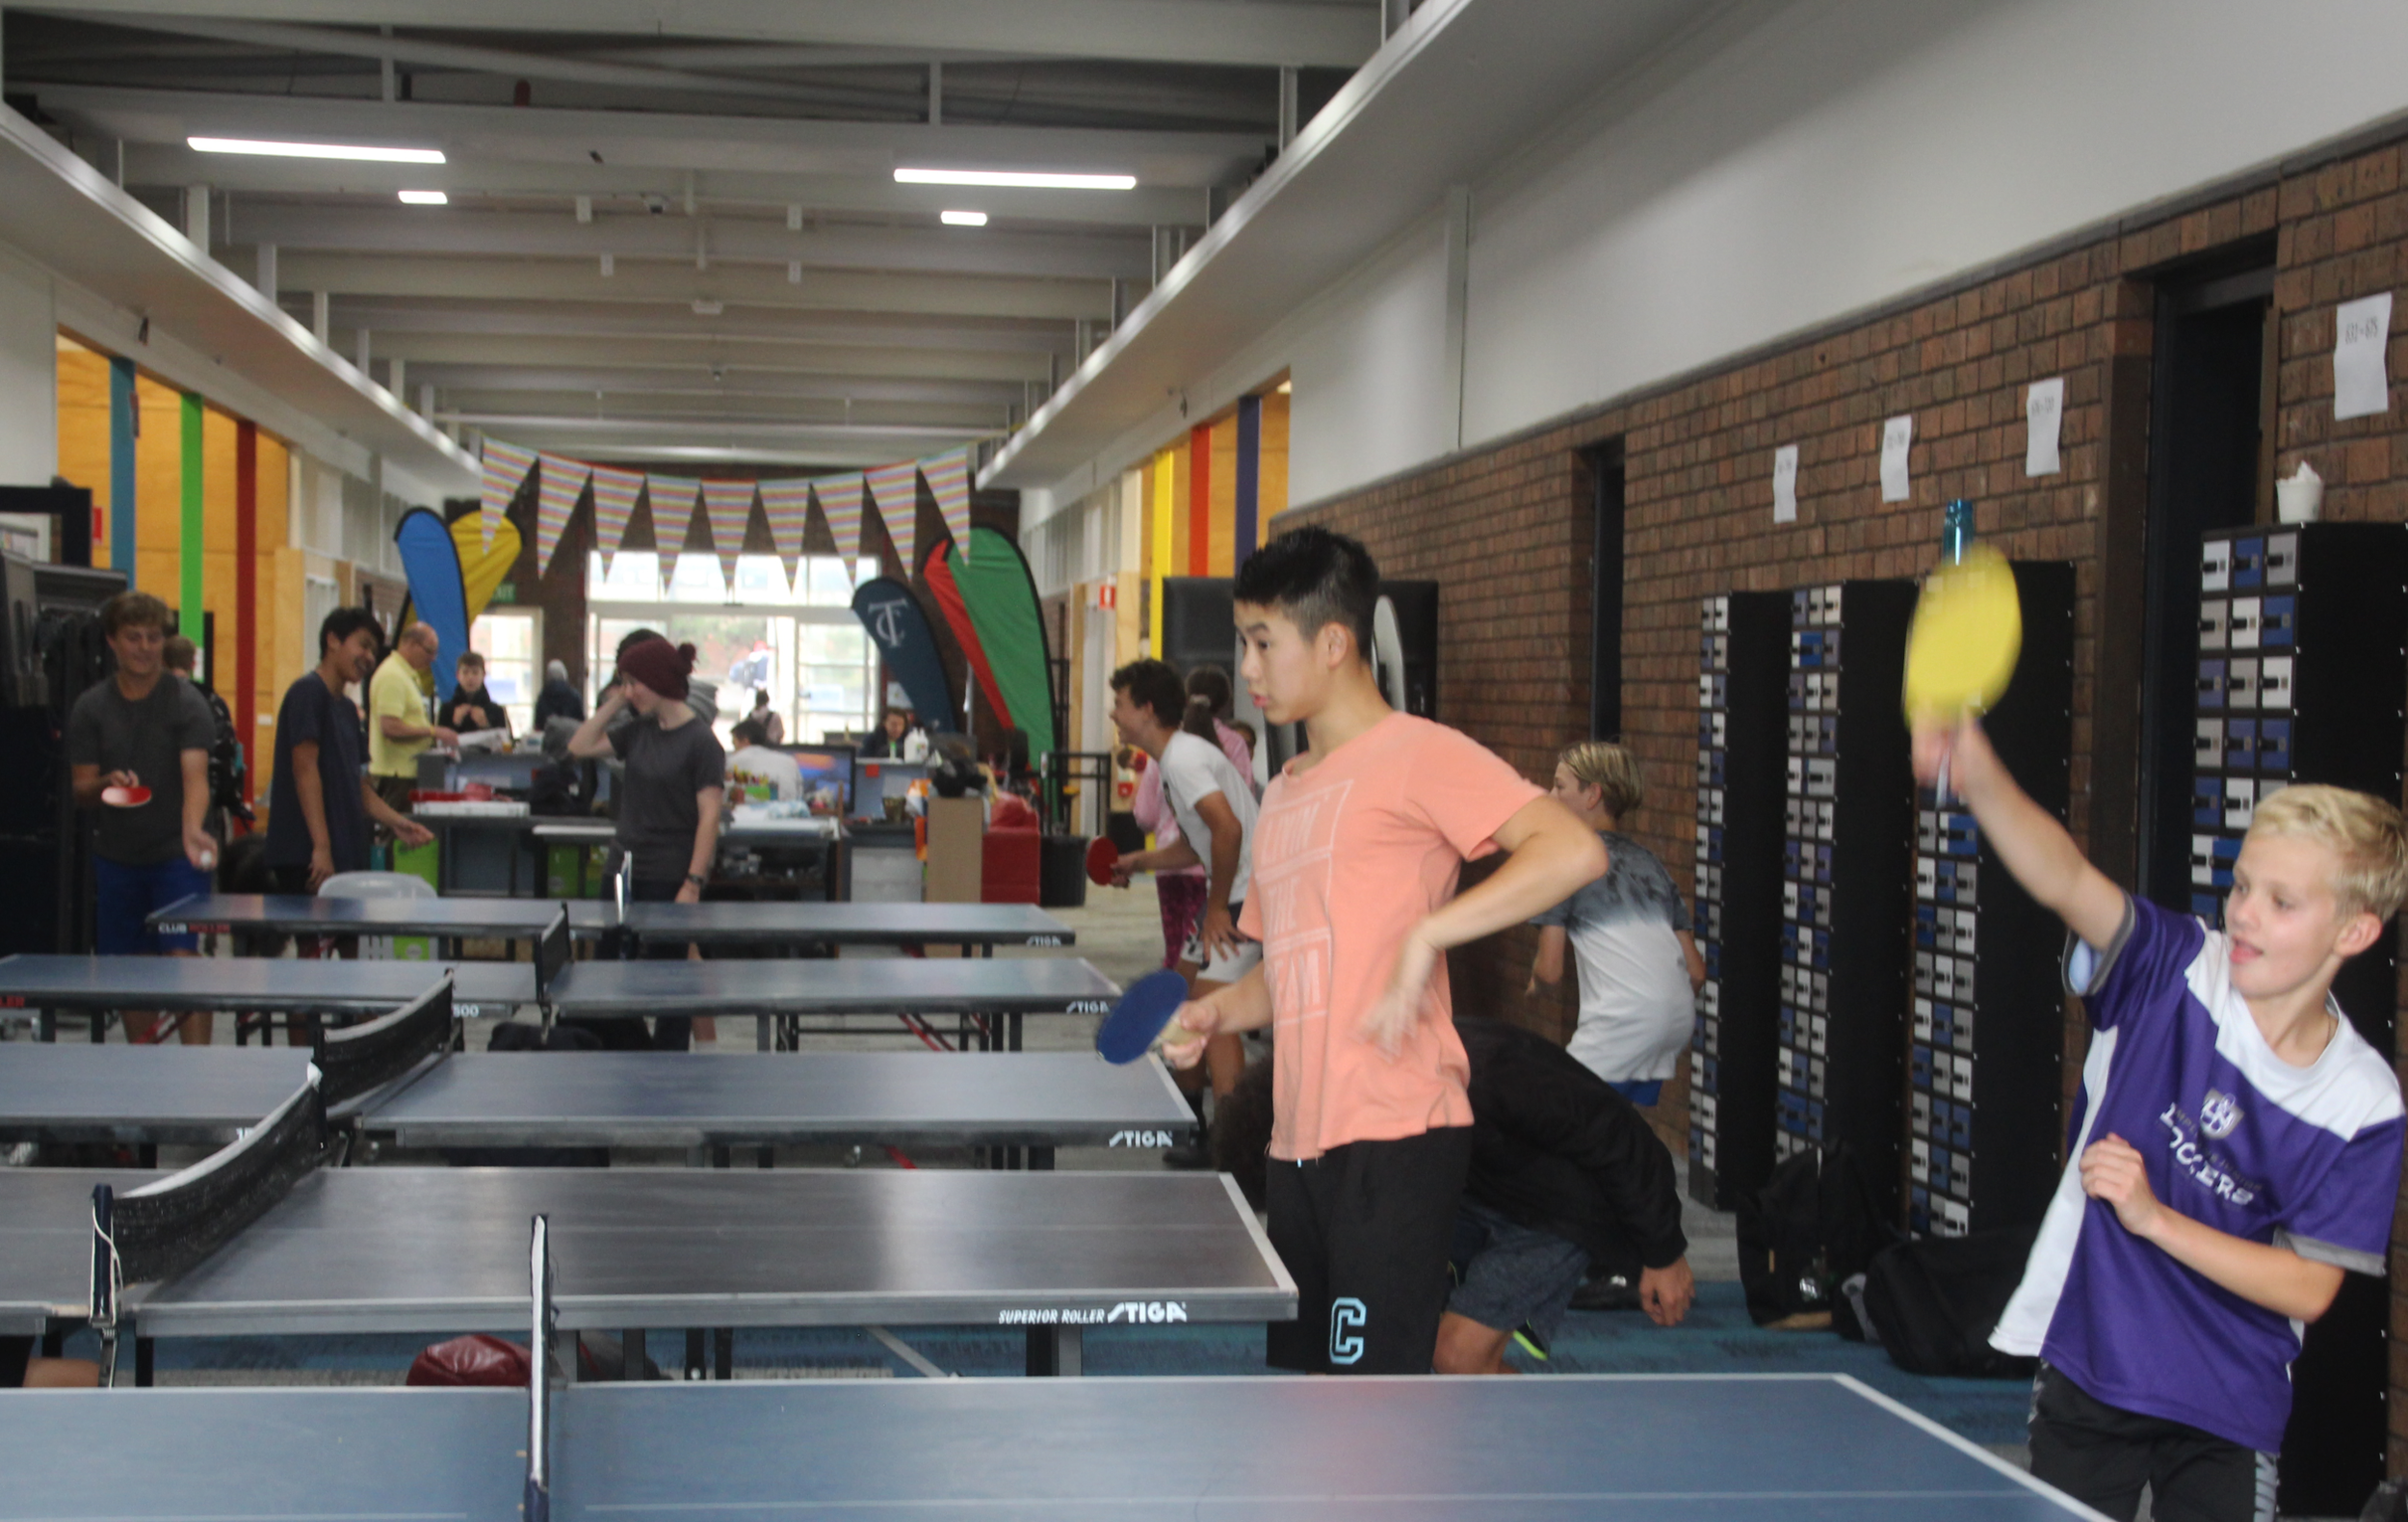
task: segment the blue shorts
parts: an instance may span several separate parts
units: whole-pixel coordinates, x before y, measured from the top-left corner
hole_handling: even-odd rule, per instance
[[[1665,1079],[1610,1082],[1609,1086],[1636,1106],[1652,1107],[1659,1103]]]
[[[162,863],[144,866],[127,865],[95,856],[96,897],[95,951],[104,956],[144,955],[197,951],[197,935],[191,933],[161,935],[146,929],[144,922],[151,913],[188,896],[207,893],[213,888],[210,876],[180,856]]]
[[[1456,1277],[1447,1309],[1492,1329],[1510,1332],[1527,1324],[1543,1342],[1551,1342],[1588,1268],[1588,1254],[1581,1247],[1554,1234],[1518,1224],[1466,1198],[1459,1204],[1451,1259]]]

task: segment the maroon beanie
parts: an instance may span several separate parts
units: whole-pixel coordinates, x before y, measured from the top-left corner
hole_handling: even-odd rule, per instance
[[[638,643],[619,654],[618,665],[620,671],[633,677],[661,696],[682,701],[688,696],[690,675],[695,664],[695,650],[693,644],[685,643],[672,647],[665,638],[650,638]]]

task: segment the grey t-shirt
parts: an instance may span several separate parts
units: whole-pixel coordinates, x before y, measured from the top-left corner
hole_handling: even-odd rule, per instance
[[[1610,830],[1603,835],[1610,856],[1609,873],[1531,922],[1565,929],[1579,971],[1580,1017],[1567,1050],[1608,1082],[1639,1082],[1671,1077],[1690,1034],[1693,997],[1678,934],[1686,929],[1679,893],[1662,863],[1636,841]]]
[[[215,739],[215,723],[205,700],[192,685],[172,673],[163,672],[147,696],[138,702],[125,699],[114,676],[87,689],[71,710],[65,734],[69,765],[94,765],[104,774],[129,770],[151,794],[148,802],[135,807],[101,806],[97,811],[96,852],[104,858],[124,865],[148,866],[172,860],[182,853],[183,801],[182,751],[209,751]]]
[[[725,754],[709,722],[697,717],[670,731],[649,719],[641,719],[612,733],[611,741],[626,771],[617,790],[617,842],[633,860],[633,878],[645,882],[682,881],[691,865],[699,818],[698,792],[724,787]]]

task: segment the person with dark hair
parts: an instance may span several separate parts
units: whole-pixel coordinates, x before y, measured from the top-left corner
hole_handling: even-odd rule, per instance
[[[486,663],[483,654],[472,649],[461,652],[456,664],[456,687],[452,698],[444,705],[442,723],[459,733],[499,730],[507,737],[511,727],[507,708],[486,690]]]
[[[1219,747],[1250,783],[1253,775],[1251,743],[1230,721],[1235,690],[1225,669],[1206,663],[1191,669],[1186,679],[1187,704],[1181,727]]]
[[[785,801],[803,798],[800,769],[794,756],[777,747],[777,742],[767,733],[757,714],[734,724],[730,737],[738,747],[727,761],[727,785],[731,800]]]
[[[630,863],[631,898],[645,902],[698,903],[714,863],[724,799],[727,758],[710,724],[687,702],[695,651],[690,643],[673,647],[658,636],[634,642],[620,650],[615,686],[569,741],[570,754],[588,759],[615,755],[626,767],[618,792],[617,844]],[[659,1016],[650,1044],[664,1050],[688,1050],[694,1027],[687,1017]],[[693,948],[647,940],[645,956],[682,960]],[[602,1034],[607,1044],[636,1045],[617,1022],[596,1022],[614,1027]],[[633,715],[630,722],[614,725],[623,710]],[[715,1028],[705,1027],[705,1039],[715,1038]]]
[[[1161,661],[1139,660],[1112,672],[1110,683],[1115,701],[1111,715],[1123,742],[1146,753],[1159,776],[1164,799],[1179,827],[1179,840],[1121,857],[1112,876],[1124,886],[1132,874],[1205,864],[1210,869],[1201,919],[1181,955],[1180,967],[1198,998],[1233,984],[1260,965],[1261,948],[1254,938],[1238,932],[1235,918],[1243,912],[1249,878],[1249,848],[1257,807],[1249,779],[1216,744],[1179,726],[1188,695],[1174,669]],[[1244,1067],[1241,1037],[1232,1033],[1208,1042],[1204,1060],[1216,1093],[1227,1092]],[[1172,1149],[1165,1161],[1174,1167],[1203,1168],[1207,1157],[1200,1146]],[[1201,1072],[1180,1075],[1197,1110]]]
[[[770,695],[766,686],[755,690],[753,707],[747,716],[762,731],[763,743],[770,745],[783,745],[785,737],[785,728],[782,717],[770,706]]]
[[[432,839],[430,831],[395,810],[377,791],[363,769],[361,720],[345,689],[367,680],[377,665],[380,629],[374,615],[364,608],[346,607],[327,615],[320,629],[321,662],[291,684],[280,703],[275,733],[266,861],[275,873],[278,892],[314,892],[326,879],[339,872],[365,870],[369,863],[370,821],[381,824],[404,844],[418,845]]]
[[[98,618],[117,669],[82,693],[69,714],[65,734],[70,788],[77,807],[94,812],[95,949],[101,956],[196,955],[196,935],[163,935],[146,928],[147,915],[178,899],[209,890],[218,844],[206,829],[209,757],[216,730],[209,709],[196,689],[168,672],[164,660],[169,611],[155,595],[132,590],[109,598]],[[152,1039],[156,1016],[143,1011],[123,1014],[129,1040]],[[212,1031],[208,1014],[186,1017],[181,1038],[189,1044],[207,1044]]]
[[[183,678],[202,699],[212,715],[213,734],[209,757],[209,803],[203,826],[212,840],[222,844],[227,838],[226,819],[230,816],[248,826],[253,822],[253,813],[242,792],[247,772],[246,753],[227,704],[196,672],[198,650],[191,640],[179,635],[170,637],[164,645],[163,658],[166,669]]]
[[[1267,1351],[1274,1366],[1310,1372],[1419,1374],[1430,1370],[1446,1299],[1444,1265],[1471,1149],[1467,1060],[1453,1022],[1445,952],[1533,917],[1607,871],[1607,850],[1592,832],[1497,757],[1455,730],[1389,709],[1372,673],[1368,645],[1379,573],[1362,544],[1317,527],[1274,538],[1241,568],[1234,590],[1245,682],[1270,723],[1304,723],[1310,748],[1273,778],[1261,804],[1250,894],[1238,929],[1264,941],[1264,964],[1239,982],[1183,1007],[1165,1055],[1176,1067],[1195,1063],[1212,1037],[1274,1026],[1275,1108],[1268,1201],[1271,1243],[1298,1284],[1297,1319],[1269,1327]],[[1476,888],[1454,892],[1463,860],[1503,850],[1508,859]]]
[[[866,759],[905,759],[909,751],[909,740],[913,726],[911,714],[902,707],[889,705],[884,710],[878,731],[869,736],[859,754]]]
[[[1453,1024],[1468,1063],[1471,1154],[1449,1253],[1455,1278],[1437,1333],[1433,1368],[1441,1374],[1507,1374],[1505,1352],[1514,1342],[1541,1359],[1587,1273],[1636,1282],[1637,1305],[1660,1326],[1682,1322],[1694,1298],[1674,1164],[1663,1144],[1632,1104],[1552,1040],[1503,1022],[1458,1016]],[[1258,1210],[1265,1196],[1273,1105],[1271,1074],[1257,1070],[1221,1101],[1213,1140],[1215,1168],[1231,1173]]]

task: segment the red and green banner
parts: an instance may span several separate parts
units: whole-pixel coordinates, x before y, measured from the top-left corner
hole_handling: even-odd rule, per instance
[[[1025,732],[1033,759],[1057,748],[1050,650],[1034,583],[1017,545],[1003,534],[982,527],[970,530],[973,544],[967,557],[958,543],[931,546],[922,565],[922,575],[989,704],[1006,726]]]

